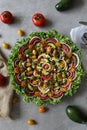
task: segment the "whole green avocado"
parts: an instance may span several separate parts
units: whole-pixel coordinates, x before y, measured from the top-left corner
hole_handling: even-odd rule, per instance
[[[66,111],[66,113],[69,118],[70,119],[75,122],[83,124],[87,124],[87,115],[84,114],[80,109],[75,106],[69,106],[71,105],[67,106]]]
[[[69,9],[72,5],[73,0],[61,0],[60,2],[55,5],[55,8],[59,11],[63,11]]]

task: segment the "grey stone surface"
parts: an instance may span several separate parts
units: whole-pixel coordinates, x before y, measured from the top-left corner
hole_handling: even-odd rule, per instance
[[[87,21],[87,0],[76,0],[75,4],[73,8],[67,11],[63,12],[58,12],[55,8],[55,4],[59,2],[59,0],[8,0],[1,0],[0,3],[0,13],[5,10],[7,10],[11,11],[14,17],[14,21],[12,24],[8,25],[4,24],[0,21],[0,36],[1,34],[0,41],[0,48],[5,56],[8,58],[9,53],[10,55],[11,49],[7,50],[3,48],[2,47],[2,42],[5,41],[9,43],[11,47],[13,47],[17,39],[21,39],[21,37],[17,35],[17,31],[20,27],[24,31],[26,36],[30,33],[34,31],[47,31],[53,28],[54,28],[61,34],[65,35],[70,36],[70,30],[75,27],[79,25],[79,21],[84,20],[82,21]],[[12,108],[12,112],[13,120],[7,120],[0,118],[0,130],[51,130],[87,130],[87,125],[84,125],[73,122],[68,118],[65,112],[67,105],[76,105],[80,107],[87,113],[87,76],[85,76],[81,83],[80,87],[77,93],[71,97],[62,100],[62,102],[57,105],[48,105],[49,111],[43,114],[41,114],[37,112],[38,106],[34,105],[36,104],[30,103],[28,104],[23,102],[21,98],[20,99],[18,103],[14,104]],[[40,28],[33,25],[32,20],[32,15],[37,12],[41,12],[40,13],[44,14],[45,17],[47,21],[45,26]],[[83,57],[84,66],[87,68],[87,51],[82,51]],[[33,126],[29,126],[27,123],[28,118],[29,119],[34,119],[37,121],[37,125]]]

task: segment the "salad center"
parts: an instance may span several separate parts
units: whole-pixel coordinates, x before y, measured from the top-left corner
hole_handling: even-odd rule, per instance
[[[58,97],[63,95],[69,88],[70,90],[71,82],[76,78],[76,74],[75,70],[79,63],[79,59],[76,53],[72,53],[70,47],[66,43],[62,43],[60,42],[55,38],[51,38],[41,39],[40,37],[34,36],[28,43],[19,48],[18,56],[15,58],[13,66],[14,71],[15,75],[15,79],[16,83],[22,87],[26,95],[31,96],[37,96],[41,99],[45,99],[45,100],[51,97],[52,98],[58,98]]]
[[[48,63],[43,63],[42,66],[42,68],[46,71],[50,69],[50,64]]]

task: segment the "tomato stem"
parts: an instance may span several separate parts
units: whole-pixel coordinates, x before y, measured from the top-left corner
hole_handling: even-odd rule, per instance
[[[8,17],[6,13],[1,14],[3,15],[3,17],[7,18]]]
[[[38,20],[42,17],[38,16],[34,19]]]

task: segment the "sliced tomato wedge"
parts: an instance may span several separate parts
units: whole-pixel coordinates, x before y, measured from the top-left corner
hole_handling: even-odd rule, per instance
[[[55,90],[52,97],[55,98],[61,97],[63,93],[60,89],[57,93]]]
[[[19,53],[21,54],[25,53],[24,52],[28,47],[28,45],[26,45],[22,46],[19,50]]]
[[[71,83],[67,81],[65,85],[62,86],[65,87],[68,91],[69,87],[70,89]]]
[[[55,44],[58,40],[55,38],[47,38],[46,40],[46,44],[47,43],[51,42]]]
[[[18,66],[19,62],[18,58],[14,60],[14,67]]]
[[[42,79],[47,81],[51,79],[51,76],[47,77],[48,76],[41,75],[41,77]]]
[[[32,45],[41,41],[42,40],[38,37],[37,36],[33,37],[29,42],[29,45]]]
[[[78,54],[73,53],[72,56],[72,61],[73,67],[77,67],[79,63],[79,59],[77,55]]]
[[[16,74],[15,77],[16,82],[20,85],[21,85],[21,80],[19,79],[20,75],[21,74]]]
[[[66,53],[70,52],[70,47],[64,43],[62,45],[62,50]]]
[[[74,72],[69,72],[69,78],[70,78],[74,79],[76,75],[76,73]]]
[[[39,98],[42,100],[46,100],[50,97],[47,95],[42,95],[40,92]]]

